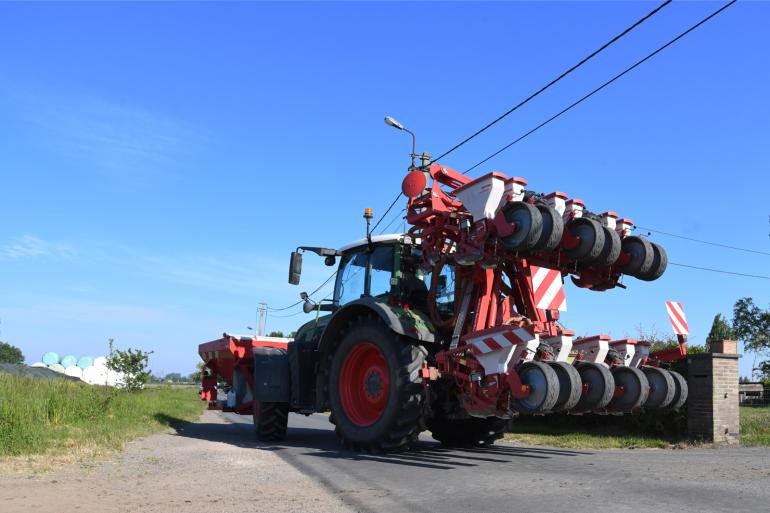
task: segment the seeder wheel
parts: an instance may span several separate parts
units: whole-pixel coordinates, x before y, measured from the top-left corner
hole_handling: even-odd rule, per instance
[[[630,236],[622,239],[622,251],[628,254],[630,258],[628,262],[620,268],[623,273],[636,277],[649,272],[653,265],[654,251],[651,244],[646,239],[636,236]]]
[[[667,255],[664,249],[659,245],[655,243],[651,244],[653,251],[653,261],[649,271],[643,274],[640,274],[637,278],[644,281],[653,281],[659,278],[665,271],[667,267]]]
[[[615,383],[616,387],[622,387],[622,395],[613,398],[609,404],[607,409],[624,412],[630,412],[640,407],[647,401],[650,389],[648,379],[642,371],[636,368],[623,366],[616,366],[611,370]]]
[[[608,367],[600,363],[584,362],[578,362],[576,366],[585,389],[582,392],[580,400],[575,409],[577,411],[588,411],[596,409],[603,409],[609,404],[613,397],[615,386],[614,378]]]
[[[674,379],[668,371],[656,367],[646,366],[641,368],[645,374],[649,382],[650,388],[649,396],[644,405],[645,408],[654,409],[663,409],[672,404],[676,392]]]
[[[680,408],[686,403],[688,396],[688,387],[687,382],[683,376],[677,372],[673,371],[669,371],[674,380],[675,388],[674,398],[669,406],[670,409],[678,410]]]
[[[579,373],[575,367],[565,362],[546,362],[555,371],[559,384],[559,392],[557,400],[552,411],[567,411],[571,410],[577,405],[581,395],[582,389],[582,382]]]
[[[517,225],[514,233],[504,238],[503,241],[507,249],[520,251],[532,249],[536,244],[540,238],[543,228],[543,219],[539,210],[534,206],[528,203],[517,201],[515,202],[510,202],[505,206],[504,215],[507,222]]]
[[[603,248],[595,264],[603,267],[613,265],[620,255],[622,243],[620,237],[616,231],[605,226],[602,226],[605,238]]]
[[[555,209],[547,205],[537,205],[536,207],[540,213],[543,220],[542,231],[540,236],[533,249],[541,251],[552,251],[557,248],[562,238],[564,227],[564,223],[562,218]]]
[[[604,232],[601,225],[596,221],[592,219],[580,217],[572,219],[567,223],[567,228],[572,235],[579,238],[579,242],[578,246],[565,250],[570,259],[582,262],[593,262],[598,258],[604,248],[605,238]]]
[[[513,405],[516,410],[522,413],[541,413],[552,410],[559,396],[559,381],[554,370],[546,364],[541,362],[530,361],[522,364],[518,367],[517,372],[522,383],[530,387],[529,395],[525,398],[521,399],[513,399]]]

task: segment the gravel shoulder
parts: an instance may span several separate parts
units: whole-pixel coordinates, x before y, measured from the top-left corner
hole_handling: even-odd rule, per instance
[[[206,411],[197,422],[186,426],[180,433],[169,431],[131,442],[121,456],[92,464],[69,464],[49,472],[39,473],[4,466],[0,473],[0,511],[7,513],[55,512],[60,513],[97,511],[104,513],[141,512],[145,513],[160,512],[189,513],[196,512],[305,512],[309,511],[336,512],[350,511],[340,500],[271,451],[257,450],[257,442],[247,443],[242,435],[233,440],[233,427],[227,419],[215,412]]]

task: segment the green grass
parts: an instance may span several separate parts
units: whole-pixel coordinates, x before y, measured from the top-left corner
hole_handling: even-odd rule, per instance
[[[199,417],[205,405],[199,398],[194,387],[181,388],[161,387],[150,388],[134,393],[64,380],[45,380],[0,374],[0,457],[36,455],[49,455],[70,456],[75,460],[87,455],[92,455],[120,450],[125,442]]]
[[[505,440],[534,445],[544,445],[563,448],[615,449],[650,448],[669,448],[674,444],[673,440],[645,433],[643,429],[629,429],[616,417],[560,417],[564,422],[544,417],[523,417],[512,421],[511,431],[505,434]]]
[[[770,446],[770,407],[744,407],[740,408],[741,422],[741,443],[744,445],[761,446]]]
[[[604,449],[667,448],[686,446],[690,443],[683,434],[673,435],[672,423],[664,423],[665,417],[653,418],[646,422],[644,417],[604,417],[598,416],[568,417],[549,416],[547,417],[522,417],[513,421],[511,431],[504,436],[506,440],[528,444],[568,448]],[[753,446],[770,446],[770,407],[740,407],[741,444]]]

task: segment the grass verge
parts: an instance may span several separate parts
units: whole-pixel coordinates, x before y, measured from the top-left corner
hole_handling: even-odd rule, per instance
[[[740,407],[741,423],[741,443],[744,445],[757,446],[770,446],[770,407],[767,406],[763,407]]]
[[[544,445],[563,448],[609,449],[660,448],[682,447],[692,445],[682,434],[665,436],[657,433],[673,431],[659,419],[652,418],[652,422],[641,421],[632,417],[592,416],[575,417],[554,415],[552,416],[522,417],[512,421],[511,431],[505,434],[505,440],[534,445]],[[770,407],[740,407],[741,444],[751,446],[770,446]]]
[[[122,449],[125,442],[179,424],[197,419],[203,411],[205,405],[199,398],[194,387],[182,388],[159,387],[147,389],[134,393],[64,380],[46,380],[0,374],[0,458],[33,455],[62,456],[70,460],[79,460],[87,457]]]

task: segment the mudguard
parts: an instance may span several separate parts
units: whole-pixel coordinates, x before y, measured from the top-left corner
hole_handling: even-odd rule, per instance
[[[319,349],[323,354],[329,345],[333,345],[338,342],[337,337],[351,319],[360,315],[374,313],[380,317],[385,324],[398,334],[423,342],[433,343],[435,339],[434,327],[426,314],[412,309],[408,309],[398,305],[390,304],[385,299],[365,297],[346,304],[332,315],[321,336]]]

